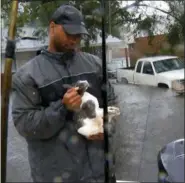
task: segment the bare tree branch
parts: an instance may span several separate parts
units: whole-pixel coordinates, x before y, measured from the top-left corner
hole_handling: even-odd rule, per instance
[[[118,13],[119,13],[120,10],[125,11],[133,7],[138,7],[141,2],[143,2],[143,0],[136,0],[135,2],[130,5],[126,6],[122,8],[117,11],[116,11],[111,15],[113,16]]]
[[[139,4],[139,6],[143,6],[155,9],[164,13],[171,16],[172,17],[179,22],[181,21],[179,18],[167,11],[161,9],[157,7],[154,7],[149,5],[143,4]]]

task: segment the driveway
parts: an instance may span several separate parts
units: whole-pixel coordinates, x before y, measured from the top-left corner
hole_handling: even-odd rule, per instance
[[[164,90],[156,88],[146,87],[141,87],[130,85],[121,85],[115,84],[115,90],[118,94],[122,113],[117,124],[117,130],[115,135],[114,144],[116,151],[116,157],[117,161],[116,166],[116,174],[118,180],[122,179],[122,180],[148,182],[153,182],[157,180],[157,153],[163,145],[173,140],[184,137],[184,98],[175,96],[170,90]],[[27,158],[27,150],[25,140],[19,136],[11,121],[11,114],[9,118],[8,142],[7,182],[31,182],[29,166]]]

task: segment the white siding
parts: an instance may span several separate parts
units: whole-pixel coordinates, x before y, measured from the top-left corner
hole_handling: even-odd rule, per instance
[[[16,55],[16,62],[17,63],[13,62],[12,68],[13,72],[17,67],[17,69],[19,68],[27,62],[36,55],[36,51],[29,51],[25,52],[17,52]],[[4,70],[5,56],[2,52],[1,57],[1,72],[4,72]]]

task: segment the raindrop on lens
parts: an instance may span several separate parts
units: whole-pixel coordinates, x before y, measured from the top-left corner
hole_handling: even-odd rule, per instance
[[[54,178],[54,182],[57,183],[61,183],[62,182],[62,178],[58,176]]]
[[[60,140],[64,141],[67,140],[67,132],[61,132],[59,136]]]
[[[78,142],[78,137],[77,136],[73,136],[70,138],[70,142],[73,144],[77,144]]]
[[[63,180],[64,179],[68,179],[70,177],[70,173],[68,172],[64,172],[62,175]]]

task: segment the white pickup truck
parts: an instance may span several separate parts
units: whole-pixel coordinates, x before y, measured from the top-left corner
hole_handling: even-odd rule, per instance
[[[145,57],[138,60],[137,61],[135,67],[133,67],[121,68],[117,70],[117,82],[124,83],[128,83],[140,85],[148,85],[152,86],[161,87],[171,88],[175,90],[176,92],[180,93],[184,93],[185,84],[184,73],[184,61],[181,59],[175,56],[155,56],[153,57]]]

